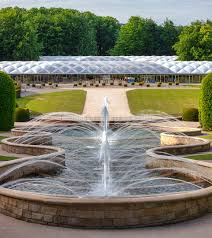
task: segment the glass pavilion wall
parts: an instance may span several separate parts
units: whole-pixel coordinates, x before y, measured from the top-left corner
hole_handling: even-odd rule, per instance
[[[126,81],[130,78],[131,79],[135,79],[135,81],[140,82],[146,82],[151,83],[162,82],[166,83],[169,82],[192,83],[201,83],[201,81],[205,75],[174,74],[173,75],[161,74],[148,74],[134,75],[130,74],[106,75],[99,75],[92,74],[83,75],[63,74],[37,74],[33,75],[22,74],[18,75],[11,75],[14,80],[19,81],[23,83],[38,83],[36,84],[43,83],[51,82],[56,83],[65,83],[84,82],[88,81],[97,82],[103,81],[107,83],[107,82],[115,80]]]

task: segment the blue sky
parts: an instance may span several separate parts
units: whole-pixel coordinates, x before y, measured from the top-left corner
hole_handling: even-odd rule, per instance
[[[186,24],[197,19],[201,19],[204,20],[208,18],[211,19],[212,17],[212,0],[0,0],[0,8],[11,6],[18,6],[27,8],[44,6],[47,7],[57,7],[70,8],[77,9],[81,11],[91,11],[98,15],[107,15],[116,17],[120,22],[125,23],[131,15],[136,15],[151,18],[155,20],[159,23],[163,22],[166,17],[172,20],[177,24]]]

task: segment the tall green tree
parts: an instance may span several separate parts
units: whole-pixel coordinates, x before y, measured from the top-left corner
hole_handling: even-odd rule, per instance
[[[149,19],[145,19],[138,17],[131,17],[126,25],[123,25],[120,30],[119,36],[117,40],[116,44],[113,50],[111,50],[111,54],[116,55],[154,55],[156,51],[159,46],[158,43],[159,33],[157,27],[157,25],[153,20]]]
[[[96,36],[95,25],[93,19],[95,15],[88,13],[81,13],[77,11],[69,9],[64,9],[60,8],[56,10],[55,8],[45,9],[47,8],[42,8],[38,9],[32,9],[30,12],[33,23],[37,25],[38,33],[38,37],[39,41],[43,43],[43,55],[97,55],[96,40]]]
[[[175,26],[173,22],[171,20],[167,19],[166,20],[163,24],[158,26],[159,36],[159,38],[157,39],[159,46],[157,50],[156,55],[175,55],[176,53],[173,47],[174,44],[178,41],[178,37],[182,29],[183,28],[179,26]]]
[[[201,60],[212,60],[212,22],[208,20],[209,21],[203,22],[205,21],[198,21],[194,22],[190,25],[185,27],[179,37],[179,41],[174,45],[174,49],[175,49],[180,60],[192,60],[196,61]]]
[[[116,19],[112,17],[98,17],[97,19],[96,34],[96,38],[98,51],[98,55],[104,56],[109,54],[109,50],[113,48],[116,42],[118,35],[120,27],[120,24],[117,19]]]
[[[0,60],[37,60],[41,53],[42,45],[38,42],[36,29],[30,21],[26,16],[26,10],[18,8],[8,8],[1,10],[0,15]]]

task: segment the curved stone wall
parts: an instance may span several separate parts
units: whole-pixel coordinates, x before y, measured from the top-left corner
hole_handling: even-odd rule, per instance
[[[57,163],[63,165],[65,164],[65,152],[63,149],[55,147],[49,145],[52,140],[51,135],[44,135],[32,136],[32,138],[28,140],[28,144],[19,144],[15,142],[19,137],[9,138],[2,140],[2,149],[10,153],[33,155],[31,157],[21,158],[13,160],[0,163],[0,183],[10,180],[12,180],[26,176],[32,174],[46,173],[56,171],[59,169]],[[50,161],[53,163],[47,163],[44,161]],[[39,143],[44,144],[48,145],[38,145]],[[34,142],[36,144],[31,144]]]
[[[83,198],[59,197],[47,196],[10,190],[2,188],[0,190],[0,212],[7,215],[30,222],[58,226],[77,228],[122,228],[141,227],[174,223],[195,218],[212,210],[212,187],[198,191],[183,193],[177,195],[157,196],[153,197],[133,198]]]

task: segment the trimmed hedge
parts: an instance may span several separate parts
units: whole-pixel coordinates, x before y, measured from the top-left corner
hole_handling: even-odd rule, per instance
[[[16,104],[16,98],[15,87],[14,82],[10,76],[3,72],[0,72],[0,131],[8,131],[13,128],[14,124],[14,116]]]
[[[29,109],[20,108],[16,108],[15,114],[15,118],[16,122],[25,122],[30,120],[30,113]]]
[[[210,73],[203,79],[202,83],[200,96],[199,105],[199,111],[200,111],[199,115],[199,119],[202,126],[204,130],[212,130],[212,73]]]
[[[196,108],[184,108],[183,111],[182,117],[183,121],[192,121],[196,122],[198,121],[199,113],[198,109]]]

